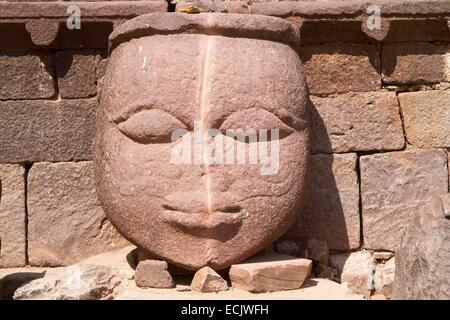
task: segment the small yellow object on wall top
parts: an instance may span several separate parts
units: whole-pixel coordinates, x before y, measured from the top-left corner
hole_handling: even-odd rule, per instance
[[[184,7],[180,9],[180,12],[185,13],[192,14],[196,14],[201,12],[202,11],[198,8],[194,6],[187,6],[189,7]]]

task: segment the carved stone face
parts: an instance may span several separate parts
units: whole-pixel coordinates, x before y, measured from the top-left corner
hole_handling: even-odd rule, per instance
[[[271,39],[277,37],[282,38],[293,33],[292,27],[281,19],[251,15],[211,14],[190,15],[172,14],[165,16],[151,14],[133,19],[114,32],[111,37],[113,48],[103,85],[94,146],[94,153],[97,187],[100,201],[109,219],[131,242],[157,256],[184,268],[195,270],[207,265],[215,269],[225,268],[253,254],[268,245],[285,231],[297,216],[304,198],[305,180],[308,149],[308,136],[306,119],[307,91],[300,60],[294,50],[288,45]],[[174,150],[187,141],[194,141],[197,132],[204,133],[213,128],[218,135],[210,139],[210,146],[221,139],[236,148],[244,146],[247,152],[253,147],[268,147],[278,154],[250,164],[247,156],[245,163],[228,163],[207,161],[207,153],[202,149],[199,157],[192,156],[192,163],[173,163]],[[261,133],[260,129],[278,130],[279,138],[268,142],[239,141],[225,135],[226,130],[240,128]],[[178,129],[184,129],[178,139],[171,134]],[[209,142],[202,138],[198,146],[207,148]],[[271,142],[278,143],[278,150],[274,147]],[[192,155],[197,150],[193,144]],[[219,155],[217,149],[211,155]]]

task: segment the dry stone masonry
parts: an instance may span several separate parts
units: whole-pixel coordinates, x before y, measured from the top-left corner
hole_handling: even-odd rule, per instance
[[[364,247],[370,249],[396,251],[402,234],[402,230],[415,215],[415,210],[421,203],[434,194],[444,193],[448,192],[447,154],[441,149],[421,149],[364,156],[360,158],[361,182],[361,198],[363,223]]]
[[[30,265],[53,266],[69,265],[92,255],[98,254],[117,247],[123,246],[126,242],[118,233],[107,219],[99,204],[95,190],[93,174],[93,166],[91,161],[84,161],[80,162],[65,162],[53,163],[43,162],[34,164],[29,171],[28,176],[27,202],[28,212],[28,257]]]
[[[0,235],[1,246],[0,267],[6,267],[23,266],[27,264],[26,257],[26,214],[25,191],[25,167],[15,164],[0,164]]]
[[[450,4],[449,0],[399,1],[370,1],[380,7],[382,18],[380,31],[367,29],[367,1],[225,1],[220,9],[210,1],[180,1],[170,6],[164,1],[138,1],[78,2],[82,13],[81,29],[69,30],[66,25],[68,1],[16,2],[8,0],[0,4],[0,267],[64,267],[32,281],[16,292],[15,299],[106,299],[115,296],[117,285],[139,282],[145,286],[181,286],[171,278],[172,270],[187,274],[171,262],[196,271],[205,264],[201,259],[191,264],[178,257],[187,247],[161,244],[157,259],[166,258],[169,263],[153,260],[141,261],[134,280],[130,280],[135,272],[127,265],[125,278],[117,279],[107,260],[102,267],[77,265],[81,260],[123,247],[146,237],[140,233],[141,222],[136,221],[127,229],[116,214],[109,222],[96,193],[92,145],[96,132],[96,116],[102,100],[110,99],[111,75],[105,75],[111,61],[120,62],[117,52],[122,50],[122,66],[133,67],[125,49],[133,31],[141,32],[143,18],[128,28],[126,22],[135,17],[153,13],[161,17],[171,10],[183,12],[185,7],[196,6],[203,12],[221,11],[223,40],[223,54],[215,59],[223,64],[210,81],[220,83],[225,75],[239,79],[231,91],[226,84],[210,95],[211,104],[233,100],[239,108],[250,103],[254,94],[266,97],[260,101],[277,101],[285,107],[289,104],[283,91],[306,103],[295,114],[309,123],[309,151],[302,147],[291,153],[286,177],[293,177],[295,171],[304,183],[294,194],[276,204],[260,199],[252,203],[262,212],[283,212],[298,196],[305,205],[278,221],[279,228],[261,240],[251,227],[246,233],[250,246],[232,245],[216,266],[222,268],[233,264],[230,274],[232,288],[220,292],[233,294],[233,286],[256,292],[299,288],[309,274],[339,281],[355,293],[380,299],[448,299],[449,270],[443,257],[448,257],[448,242],[446,236],[450,183]],[[192,61],[204,51],[194,51],[203,44],[201,35],[182,36],[161,34],[130,42],[129,48],[138,51],[138,44],[154,48],[160,45],[161,59],[146,62],[168,72],[158,74],[177,81],[165,81],[153,95],[160,106],[175,106],[182,100],[184,110],[195,103],[197,79],[190,76],[197,67]],[[290,25],[297,42],[278,33],[256,32],[248,21],[259,21],[256,14],[276,19],[272,27]],[[292,257],[275,266],[257,256],[245,263],[240,261],[276,240],[275,250]],[[197,280],[199,290],[225,290],[225,284],[212,272],[206,269]],[[258,76],[242,66],[243,61],[263,66],[262,71],[279,70],[266,77],[264,86],[258,85]],[[187,185],[190,180],[177,171],[160,170],[159,174],[167,181],[178,179]],[[82,271],[81,289],[73,292],[65,276]],[[269,185],[262,183],[236,186],[254,196]],[[143,39],[159,37],[174,39],[169,46],[157,41],[151,47]],[[213,183],[224,187],[234,183],[218,173]],[[148,280],[146,269],[157,268],[163,276]],[[302,66],[296,77],[288,78],[296,68],[288,67],[296,58]],[[135,76],[130,73],[127,79],[115,79],[118,90],[124,87]],[[308,93],[294,94],[299,83],[308,86]],[[181,24],[177,22],[160,33],[173,33]],[[226,26],[233,16],[241,17],[234,27]],[[141,177],[143,171],[129,169],[126,173]],[[175,59],[176,50],[184,52],[186,59]],[[0,277],[0,289],[12,280]],[[156,27],[164,26],[164,18],[156,18]],[[134,296],[125,288],[117,296]],[[177,13],[190,19],[206,16]],[[267,281],[274,273],[282,275],[277,280]],[[122,187],[118,193],[132,193],[130,188]],[[170,257],[163,257],[164,250],[172,250]],[[438,193],[442,200],[429,200]],[[184,245],[195,246],[187,237]],[[131,88],[140,94],[135,82]],[[283,184],[273,179],[272,186]],[[239,255],[237,249],[247,252]]]

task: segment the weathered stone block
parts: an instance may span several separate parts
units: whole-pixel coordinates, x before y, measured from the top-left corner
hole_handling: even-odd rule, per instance
[[[25,223],[26,216],[25,205],[25,169],[20,165],[0,165],[0,267],[11,267],[24,266],[26,262],[25,247],[26,236]]]
[[[108,47],[108,36],[113,30],[114,21],[87,21],[86,16],[87,12],[80,7],[82,15],[86,19],[81,19],[80,29],[68,29],[65,21],[60,24],[58,35],[51,45],[52,48],[60,50],[63,49],[77,49],[81,48],[104,49]]]
[[[300,30],[301,32],[301,40],[303,45],[312,45],[335,43],[369,43],[369,38],[362,30],[360,21],[353,20],[355,21],[317,20],[307,20],[302,25]]]
[[[441,199],[436,196],[427,201],[420,207],[415,210],[414,217],[407,227],[401,240],[396,257],[395,277],[393,293],[393,299],[412,300],[450,300],[450,236],[450,220],[445,218],[443,205]],[[450,198],[449,193],[441,198]]]
[[[25,27],[31,38],[34,44],[38,46],[47,46],[51,44],[57,36],[59,29],[59,22],[55,20],[49,19],[38,19],[34,20],[30,20],[26,22]]]
[[[442,150],[412,150],[403,152],[397,152],[364,156],[360,157],[361,183],[362,213],[365,248],[396,251],[403,229],[413,217],[417,206],[435,192],[448,192],[448,184],[447,154]]]
[[[48,54],[33,55],[21,53],[2,53],[0,56],[0,100],[13,99],[30,99],[49,98],[53,96],[55,92],[51,58]]]
[[[140,261],[136,269],[135,276],[135,281],[137,286],[141,287],[164,288],[171,288],[175,286],[175,283],[172,278],[168,270],[168,265],[166,261],[152,260]]]
[[[345,94],[330,98],[310,97],[313,104],[312,113],[312,132],[311,148],[313,153],[324,153],[358,151],[399,150],[405,145],[401,120],[397,99],[395,93],[377,92],[360,94]]]
[[[367,297],[370,296],[372,288],[372,284],[374,277],[375,267],[376,269],[375,261],[369,251],[359,251],[352,253],[330,255],[330,265],[337,269],[342,283],[345,283],[352,292],[364,295]]]
[[[91,159],[91,148],[94,132],[95,116],[97,105],[97,99],[80,100],[42,101],[0,101],[0,135],[2,139],[0,146],[0,163],[12,163],[49,161],[56,162],[60,161],[87,160]]]
[[[450,33],[447,27],[446,19],[436,19],[428,18],[426,19],[404,19],[406,20],[397,19],[390,21],[390,26],[388,36],[383,40],[386,42],[403,42],[407,41],[412,42],[428,42],[435,41],[450,42]]]
[[[246,14],[250,13],[250,6],[251,6],[248,2],[244,1],[227,1],[223,2],[223,4],[225,7],[228,13],[241,13]]]
[[[4,19],[0,25],[0,50],[5,51],[18,50],[16,51],[32,50],[36,49],[36,45],[32,41],[30,35],[26,29],[24,23],[18,22],[7,22],[6,23]]]
[[[449,76],[447,71],[449,47],[444,45],[438,45],[422,42],[416,43],[407,43],[389,44],[384,46],[382,52],[382,73],[384,82],[390,84],[409,84],[436,83],[448,80]]]
[[[56,67],[58,79],[59,94],[63,98],[82,98],[94,96],[96,93],[96,57],[94,51],[84,50],[78,51],[61,51],[56,54]]]
[[[114,273],[113,270],[106,266],[82,264],[61,268],[50,269],[46,271],[44,277],[33,280],[17,289],[14,294],[14,300],[110,300],[113,296],[114,289],[122,282]]]
[[[391,259],[385,262],[386,263],[377,264],[375,271],[374,278],[374,285],[375,293],[384,295],[387,298],[391,300],[394,281],[395,269],[395,258],[391,258]]]
[[[98,202],[94,184],[93,167],[91,162],[72,162],[70,163],[37,163],[31,168],[28,179],[28,244],[29,264],[34,265],[46,265],[53,266],[68,265],[88,257],[126,244],[125,240],[120,236],[106,218]]]
[[[311,94],[321,95],[334,93],[376,91],[381,90],[381,77],[379,71],[380,67],[379,54],[378,50],[374,46],[360,45],[347,46],[325,46],[303,47],[300,50],[301,58],[304,64],[304,69]]]
[[[356,170],[357,154],[340,154],[330,155],[318,154],[311,156],[310,161],[309,189],[306,203],[301,215],[296,223],[290,229],[285,236],[289,238],[313,238],[326,240],[330,250],[344,250],[355,249],[360,246],[359,190]]]
[[[268,254],[270,255],[255,256],[241,263],[232,265],[229,272],[230,279],[233,287],[255,293],[297,289],[301,286],[310,273],[312,268],[312,261],[279,254]]]
[[[198,270],[195,274],[191,283],[191,288],[197,291],[202,292],[215,292],[224,291],[228,290],[228,285],[226,281],[217,273],[213,269],[209,267],[203,267],[202,269]]]
[[[420,148],[439,147],[450,147],[450,90],[433,90],[431,91],[424,91],[399,94],[400,104],[404,121],[404,126],[407,140],[411,144]]]

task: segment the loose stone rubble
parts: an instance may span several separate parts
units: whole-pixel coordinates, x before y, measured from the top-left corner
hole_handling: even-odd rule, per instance
[[[371,294],[373,285],[373,281],[376,265],[371,253],[367,251],[360,251],[348,254],[336,254],[330,256],[330,264],[338,270],[341,282],[346,284],[353,292],[363,295],[368,298]]]
[[[14,295],[14,300],[88,300],[111,299],[114,288],[118,286],[121,280],[115,276],[110,268],[102,266],[82,264],[61,268],[49,269],[42,278],[34,280],[17,289]]]
[[[229,272],[230,279],[233,287],[256,293],[259,292],[266,292],[275,291],[296,289],[300,288],[303,283],[310,273],[312,266],[312,261],[279,254],[267,254],[253,257],[239,264],[232,265]]]
[[[217,273],[209,267],[204,267],[195,273],[191,284],[191,288],[197,291],[202,292],[216,292],[228,290],[228,285],[226,281]]]
[[[168,265],[166,261],[152,260],[145,260],[139,262],[136,269],[135,276],[135,281],[137,285],[141,287],[164,288],[174,288],[175,284],[168,270]]]
[[[374,288],[375,294],[380,294],[384,295],[388,299],[392,299],[392,293],[394,281],[395,269],[395,258],[392,258],[384,263],[378,264],[376,266],[374,277]]]

